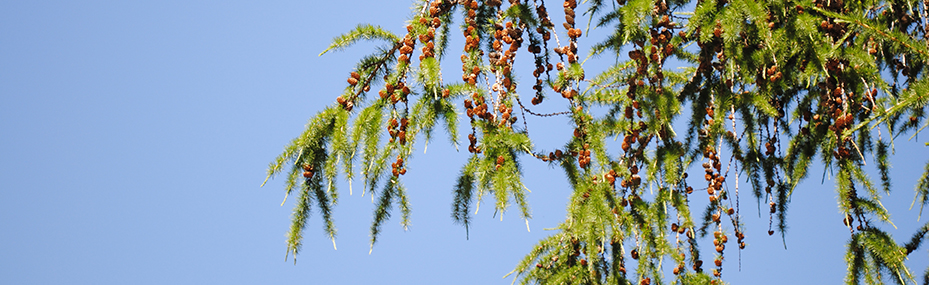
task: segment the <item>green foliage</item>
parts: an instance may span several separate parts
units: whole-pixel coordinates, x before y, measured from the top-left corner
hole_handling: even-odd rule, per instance
[[[787,216],[793,194],[815,164],[834,174],[838,208],[851,235],[847,246],[848,284],[916,283],[904,260],[923,243],[929,226],[920,227],[907,244],[898,245],[882,227],[894,225],[881,199],[893,192],[889,160],[897,137],[906,134],[912,139],[926,127],[929,81],[925,74],[928,59],[926,5],[915,1],[786,1],[710,0],[706,1],[600,0],[559,2],[551,7],[565,8],[564,21],[552,21],[545,1],[435,0],[416,2],[403,38],[372,25],[361,25],[336,39],[324,52],[343,49],[363,39],[387,42],[359,61],[336,104],[319,113],[268,167],[269,178],[289,167],[285,192],[301,189],[288,239],[288,254],[298,252],[303,231],[314,202],[322,215],[326,232],[333,240],[336,233],[330,213],[339,196],[332,182],[343,172],[350,183],[359,172],[375,206],[371,228],[372,249],[386,220],[399,208],[403,227],[410,225],[411,207],[402,179],[417,139],[429,143],[438,124],[444,126],[451,144],[458,148],[460,120],[467,119],[469,158],[453,188],[452,219],[467,229],[484,199],[494,199],[494,216],[516,206],[527,223],[531,216],[528,191],[522,182],[521,166],[526,163],[546,163],[564,170],[572,191],[565,218],[555,233],[539,242],[511,273],[523,283],[644,284],[722,284],[723,262],[733,249],[745,249],[745,226],[740,213],[738,180],[746,179],[759,208],[769,210],[768,234],[787,235]],[[566,116],[575,132],[557,150],[536,149],[525,123],[519,124],[515,111],[541,117]],[[461,56],[462,81],[448,79],[442,63],[449,50],[453,13],[462,13],[460,26],[465,43]],[[929,163],[915,190],[921,210],[929,201]],[[590,24],[607,34],[585,54],[576,45],[590,34]],[[547,105],[556,100],[566,109],[553,114],[535,114],[524,102]],[[597,75],[584,66],[592,58],[607,65]],[[516,65],[516,56],[533,58],[533,67]],[[700,251],[699,240],[713,240],[712,251]],[[876,169],[880,183],[866,173]],[[377,96],[367,96],[371,88],[378,88]],[[698,199],[702,208],[692,209]]]
[[[885,232],[874,229],[867,229],[853,234],[849,242],[846,258],[849,264],[849,270],[846,280],[846,284],[861,284],[863,279],[865,284],[883,284],[882,276],[885,271],[890,273],[890,278],[898,284],[915,283],[915,280],[904,264],[907,252],[904,248],[897,246],[891,237]]]
[[[288,176],[285,199],[296,188],[298,177],[303,178],[300,196],[294,209],[291,228],[288,234],[288,254],[293,253],[295,258],[301,247],[302,233],[309,217],[312,204],[315,200],[323,216],[326,231],[335,246],[335,237],[336,233],[331,214],[331,208],[337,201],[338,194],[332,183],[336,172],[327,170],[335,168],[338,154],[334,155],[330,152],[328,144],[332,144],[331,151],[337,153],[344,149],[344,136],[334,130],[343,129],[347,122],[347,114],[335,107],[329,107],[317,115],[307,126],[307,130],[288,145],[285,150],[269,167],[268,174],[269,178],[282,171],[286,164],[292,163],[291,171]],[[322,175],[318,174],[319,170],[325,171]],[[324,190],[323,184],[328,185]]]
[[[929,203],[929,163],[927,163],[925,167],[925,171],[922,176],[918,181],[916,187],[916,197],[913,202],[919,201],[920,205],[920,216],[924,206]]]
[[[393,43],[397,42],[400,40],[397,36],[390,32],[385,30],[381,27],[367,24],[360,24],[355,29],[332,40],[332,44],[319,54],[320,56],[331,50],[342,50],[361,40],[368,40],[377,39]]]

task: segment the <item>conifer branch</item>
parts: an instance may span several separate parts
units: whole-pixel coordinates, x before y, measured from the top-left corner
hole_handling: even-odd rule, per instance
[[[367,24],[360,24],[354,29],[333,39],[329,47],[328,47],[319,54],[319,57],[331,50],[341,50],[346,48],[361,40],[367,40],[378,39],[386,41],[390,43],[396,43],[400,41],[400,38],[388,31],[378,26]]]
[[[927,163],[924,168],[924,172],[922,176],[918,180],[915,189],[916,195],[915,193],[914,201],[910,208],[911,210],[916,201],[919,201],[920,206],[919,217],[921,217],[922,212],[925,205],[929,204],[929,163]]]
[[[895,31],[889,31],[879,28],[874,24],[868,24],[869,21],[859,18],[854,18],[847,14],[839,14],[816,7],[811,8],[829,17],[840,19],[854,24],[871,31],[884,38],[900,44],[908,49],[921,55],[925,58],[929,58],[929,50],[927,50],[926,46],[920,44],[916,42],[909,36],[901,32]]]
[[[453,187],[451,219],[465,227],[466,235],[485,195],[494,199],[494,218],[516,205],[529,230],[529,189],[522,182],[523,153],[563,169],[570,187],[566,219],[509,273],[522,283],[687,284],[722,283],[723,263],[733,247],[745,248],[743,223],[739,209],[739,179],[748,179],[760,213],[768,211],[769,235],[779,232],[786,242],[787,214],[793,194],[816,161],[834,173],[838,207],[851,234],[846,253],[848,284],[916,283],[903,260],[925,240],[928,225],[917,230],[910,242],[899,247],[876,220],[895,226],[881,200],[891,193],[889,156],[896,137],[907,132],[914,136],[926,127],[924,109],[929,103],[929,81],[924,75],[929,49],[914,37],[925,31],[907,28],[918,11],[898,9],[896,2],[842,4],[834,1],[795,4],[740,0],[697,2],[693,8],[684,2],[641,0],[564,2],[564,21],[549,19],[544,1],[459,0],[455,1],[418,1],[403,39],[373,25],[361,25],[339,37],[322,53],[343,49],[361,40],[385,40],[387,44],[359,62],[338,104],[324,109],[269,165],[267,178],[286,171],[285,196],[299,187],[285,258],[298,253],[312,202],[320,209],[324,231],[335,245],[335,228],[331,213],[338,200],[335,178],[342,171],[351,184],[356,159],[360,160],[364,190],[375,204],[371,229],[371,250],[395,205],[400,209],[404,230],[409,228],[411,211],[408,194],[400,179],[420,134],[428,145],[440,120],[457,150],[458,100],[463,100],[470,122],[469,157]],[[548,154],[534,150],[524,113],[541,117],[569,115],[574,133],[562,147]],[[522,103],[517,91],[516,60],[528,50],[535,62],[533,106],[553,91],[565,98],[569,111],[548,114],[535,113]],[[462,83],[444,82],[441,60],[448,49],[453,10],[463,10]],[[593,27],[609,29],[605,38],[595,44],[585,59],[578,57],[577,41]],[[585,79],[585,64],[596,55],[617,58],[606,70]],[[910,207],[929,204],[929,164]],[[873,155],[880,185],[866,174],[865,158]],[[579,4],[589,19],[583,31],[575,21]],[[705,176],[686,178],[694,163],[703,165]],[[371,86],[383,83],[379,98],[365,98]],[[884,125],[892,135],[887,141],[871,132]],[[521,108],[524,129],[515,124],[514,104]],[[715,251],[704,252],[699,245],[705,240],[714,240]],[[697,200],[710,200],[703,212],[690,204]],[[605,140],[622,137],[619,150]],[[686,120],[686,130],[671,127]],[[666,265],[673,268],[674,276],[664,274]],[[668,63],[684,66],[670,71]]]

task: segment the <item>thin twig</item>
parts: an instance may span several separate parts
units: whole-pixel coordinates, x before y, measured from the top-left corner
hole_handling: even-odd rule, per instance
[[[566,111],[554,113],[544,114],[535,113],[530,110],[524,106],[518,96],[516,96],[517,101],[522,110],[523,110],[532,115],[534,115],[540,117],[548,117],[560,115],[567,115],[572,113],[570,111]]]

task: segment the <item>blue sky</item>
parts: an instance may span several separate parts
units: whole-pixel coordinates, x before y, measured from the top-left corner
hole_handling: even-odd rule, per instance
[[[373,207],[369,196],[347,195],[347,184],[334,214],[338,229],[338,250],[333,250],[316,213],[311,219],[297,263],[285,259],[285,233],[290,223],[291,201],[281,207],[283,178],[260,188],[268,164],[316,112],[335,101],[357,59],[374,46],[367,44],[317,57],[333,37],[365,21],[399,33],[410,10],[408,1],[277,1],[261,3],[230,1],[1,1],[0,6],[0,284],[155,284],[380,283],[509,284],[513,278],[501,279],[534,245],[562,220],[569,190],[560,171],[527,159],[525,166],[533,216],[530,233],[516,210],[495,217],[489,206],[477,214],[467,240],[464,229],[450,221],[451,185],[467,154],[448,145],[443,133],[411,161],[405,178],[412,205],[412,228],[404,232],[397,216],[386,224],[376,247],[370,255],[368,231]],[[741,254],[741,272],[735,250],[729,253],[723,276],[733,284],[838,283],[844,275],[844,245],[849,236],[838,214],[832,182],[819,183],[822,173],[819,167],[795,194],[791,208],[786,251],[780,238],[766,236],[768,215],[759,216],[746,187],[741,199],[749,246]],[[909,210],[915,182],[929,153],[921,143],[905,141],[899,141],[893,171],[896,192],[885,201],[899,230],[889,230],[898,241],[908,239],[917,226],[918,209]],[[564,117],[530,122],[530,130],[538,146],[551,149],[571,132]],[[929,266],[926,248],[919,251],[908,262],[917,274]]]

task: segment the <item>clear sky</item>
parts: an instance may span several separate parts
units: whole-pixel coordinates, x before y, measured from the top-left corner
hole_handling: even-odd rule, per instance
[[[324,234],[318,213],[311,217],[297,264],[285,259],[285,233],[289,226],[292,200],[282,207],[283,179],[272,180],[260,189],[267,165],[316,112],[335,100],[356,60],[374,46],[363,44],[342,52],[317,56],[335,36],[365,21],[401,33],[410,1],[349,1],[84,1],[0,1],[0,284],[361,284],[509,284],[513,278],[502,279],[532,247],[563,219],[569,191],[562,172],[531,160],[524,164],[533,215],[530,233],[516,210],[495,217],[491,206],[481,207],[466,240],[465,229],[451,222],[451,185],[468,154],[449,146],[441,129],[425,155],[421,146],[405,177],[412,205],[412,228],[403,232],[398,215],[385,224],[380,240],[370,255],[368,234],[373,208],[370,196],[360,196],[360,181],[350,196],[346,183],[333,216],[338,226],[337,251]],[[724,278],[734,284],[840,283],[845,273],[843,257],[848,234],[837,211],[833,183],[817,168],[795,194],[789,214],[788,250],[778,236],[766,236],[768,215],[760,215],[747,187],[741,198],[748,246],[741,254],[741,272],[737,252],[728,250]],[[885,201],[899,230],[889,230],[899,242],[908,239],[929,213],[917,224],[918,209],[909,210],[913,186],[929,154],[921,142],[899,141],[893,172],[896,192]],[[537,145],[550,149],[571,133],[565,118],[552,118],[529,126]],[[926,248],[911,255],[910,265],[917,275],[928,267]],[[457,78],[456,56],[452,56],[449,79]],[[707,251],[712,241],[702,241]]]

